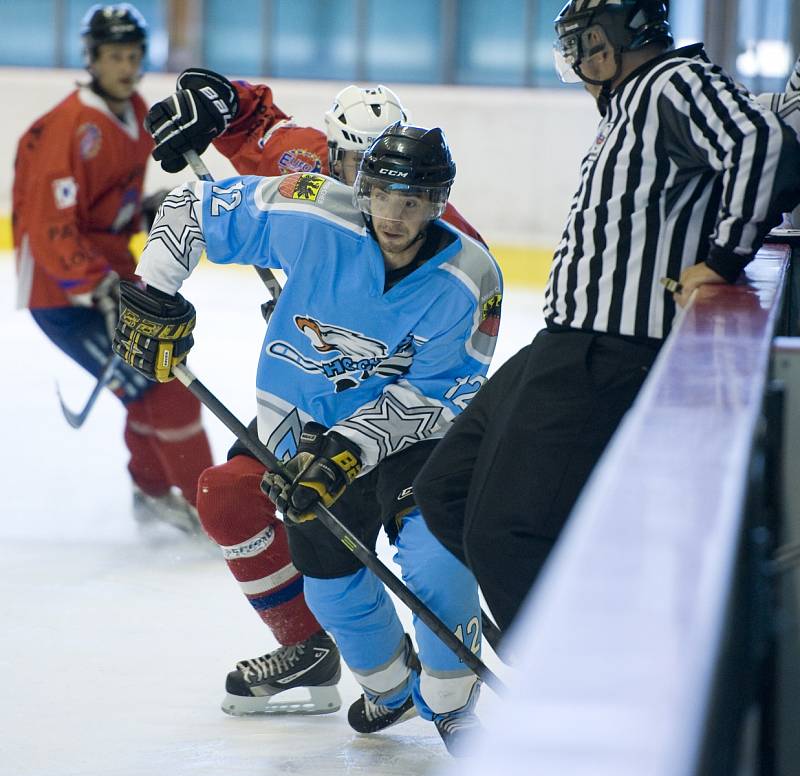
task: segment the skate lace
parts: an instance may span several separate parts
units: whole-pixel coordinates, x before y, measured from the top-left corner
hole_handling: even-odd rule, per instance
[[[464,714],[453,714],[441,717],[436,720],[436,725],[439,730],[449,735],[452,735],[462,730],[473,728],[478,725],[477,717],[472,713],[466,713]]]
[[[366,719],[370,722],[381,719],[393,711],[386,706],[372,701],[364,694],[364,709]]]
[[[237,665],[237,669],[241,671],[245,680],[250,681],[252,674],[259,681],[288,671],[298,663],[305,651],[303,643],[279,648],[272,652],[259,657],[242,661]]]

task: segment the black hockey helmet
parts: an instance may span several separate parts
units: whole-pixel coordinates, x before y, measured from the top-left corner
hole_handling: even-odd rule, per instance
[[[400,192],[411,196],[422,195],[431,203],[431,219],[436,218],[443,213],[456,172],[456,168],[443,132],[440,128],[427,129],[396,122],[385,129],[366,151],[361,161],[354,186],[354,195],[357,206],[365,213],[371,214],[370,195],[373,186],[378,185],[383,190]]]
[[[616,58],[623,52],[638,50],[651,43],[672,44],[673,38],[668,20],[669,10],[669,0],[569,0],[554,21],[557,38],[554,44],[557,72],[563,81],[583,80],[592,83],[604,83],[587,77],[581,70],[581,63],[602,50],[602,43],[598,44],[598,37],[611,47]],[[603,32],[600,36],[590,34],[598,28]]]
[[[144,53],[147,47],[148,27],[143,15],[129,2],[109,5],[96,4],[90,7],[84,16],[81,25],[81,33],[87,64],[96,58],[99,45],[111,43],[140,43]]]

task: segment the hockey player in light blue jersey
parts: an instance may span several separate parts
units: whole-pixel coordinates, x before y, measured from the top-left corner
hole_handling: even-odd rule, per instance
[[[178,292],[206,249],[209,260],[284,269],[288,280],[267,328],[257,373],[258,432],[260,440],[285,462],[292,481],[267,473],[263,487],[284,514],[293,563],[305,575],[305,598],[321,625],[334,636],[343,657],[365,692],[350,708],[348,720],[358,732],[375,732],[416,712],[435,723],[450,751],[457,749],[460,734],[477,724],[473,711],[480,683],[423,623],[415,621],[418,659],[382,584],[312,516],[318,499],[370,547],[382,524],[394,545],[406,585],[478,654],[481,646],[481,624],[476,582],[464,566],[431,536],[415,504],[411,483],[434,446],[484,382],[496,340],[502,291],[500,272],[486,248],[440,220],[456,169],[441,131],[394,124],[375,141],[363,157],[354,189],[322,175],[306,173],[273,178],[237,177],[215,183],[189,182],[164,199],[137,270],[147,286],[124,285],[114,350],[151,379],[170,380],[170,367],[190,349],[195,310]]]

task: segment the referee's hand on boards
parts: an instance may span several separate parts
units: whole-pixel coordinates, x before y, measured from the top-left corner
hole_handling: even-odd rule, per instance
[[[667,290],[673,293],[674,300],[681,307],[685,307],[694,290],[705,284],[722,284],[726,283],[725,279],[704,263],[700,263],[684,270],[681,274],[679,282],[669,278],[662,278],[660,282],[664,285]]]

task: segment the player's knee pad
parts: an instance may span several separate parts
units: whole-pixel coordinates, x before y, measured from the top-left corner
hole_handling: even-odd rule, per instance
[[[214,541],[222,546],[231,548],[230,559],[250,557],[273,542],[276,530],[283,533],[283,523],[276,517],[274,506],[259,488],[265,468],[259,461],[247,456],[237,456],[226,463],[208,468],[200,476],[198,484],[198,497],[197,506],[200,520],[206,532]]]

